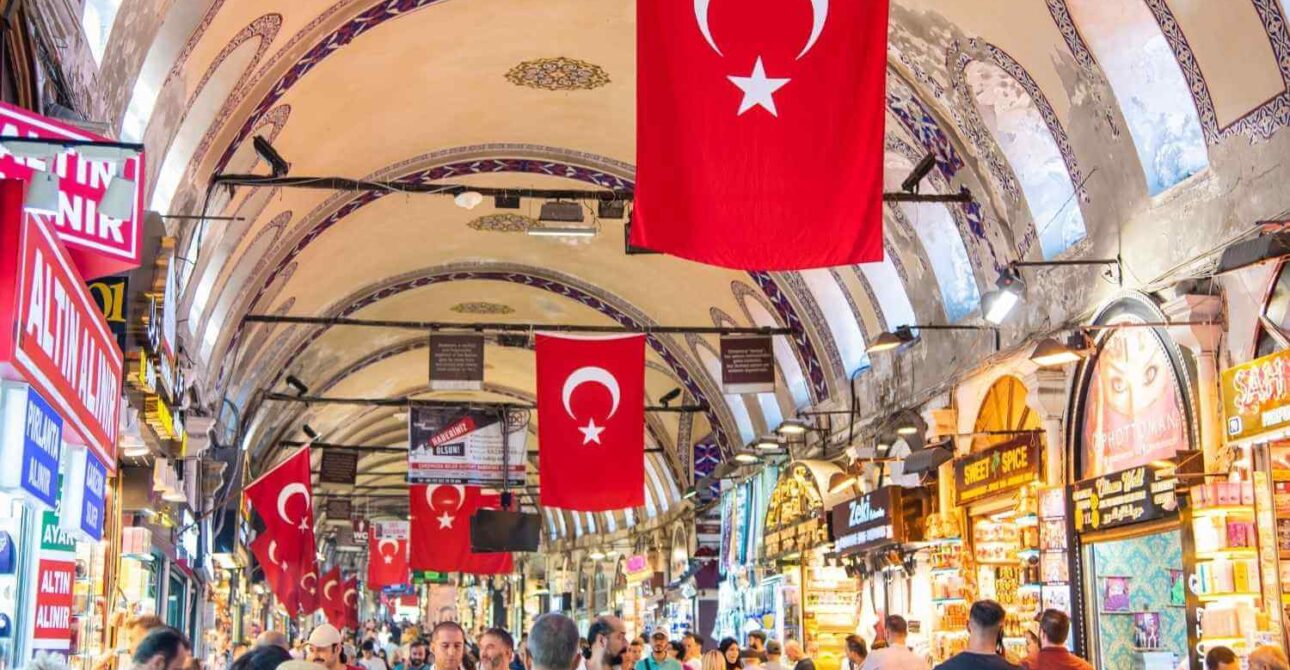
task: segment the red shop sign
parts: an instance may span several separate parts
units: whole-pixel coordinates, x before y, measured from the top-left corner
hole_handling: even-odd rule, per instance
[[[123,362],[116,340],[69,256],[46,222],[23,214],[23,184],[15,180],[0,180],[0,323],[8,326],[0,331],[0,376],[28,382],[55,407],[71,430],[65,432],[65,440],[90,447],[111,472],[115,472]]]
[[[61,153],[53,162],[52,171],[60,177],[58,214],[30,214],[44,220],[56,231],[84,278],[90,280],[140,267],[145,208],[143,204],[144,159],[142,154],[126,161],[118,168],[103,161],[90,161],[73,151]],[[111,141],[105,138],[11,105],[0,103],[0,136],[51,139]],[[111,180],[114,169],[120,169],[121,176],[135,183],[133,215],[123,220],[112,219],[99,214],[98,206]],[[26,160],[14,156],[0,146],[0,178],[29,181],[33,172],[45,168],[45,161],[37,159]]]
[[[38,564],[33,635],[33,646],[43,649],[69,649],[71,635],[71,622],[73,599],[73,585],[75,577],[75,561],[41,558]]]

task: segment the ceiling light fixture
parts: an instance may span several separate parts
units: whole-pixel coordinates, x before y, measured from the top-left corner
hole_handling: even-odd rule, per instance
[[[753,465],[761,462],[761,456],[752,450],[745,449],[738,452],[734,455],[734,461],[743,465]]]
[[[294,375],[288,374],[285,378],[285,382],[295,390],[298,396],[303,396],[308,394],[309,390],[308,386],[303,383],[304,382]]]
[[[920,431],[917,426],[911,423],[907,423],[900,426],[896,429],[896,434],[903,436],[911,436],[916,434]]]
[[[1035,345],[1029,359],[1037,365],[1044,368],[1057,367],[1081,361],[1084,357],[1083,351],[1053,338],[1045,338]]]
[[[867,352],[871,354],[883,352],[895,349],[909,342],[912,338],[906,339],[899,335],[900,329],[896,333],[888,332],[883,332],[868,345]]]
[[[253,139],[253,147],[258,156],[269,165],[272,177],[280,177],[284,176],[288,173],[290,166],[282,157],[267,139],[260,135],[256,135]]]
[[[936,162],[936,154],[928,152],[911,171],[909,175],[904,179],[901,185],[901,190],[907,193],[917,193],[918,191],[920,182],[928,175],[935,166]]]
[[[1009,268],[1001,272],[996,282],[996,290],[988,292],[981,299],[982,314],[986,321],[995,325],[1002,324],[1012,312],[1023,300],[1025,289],[1025,285],[1013,269]]]
[[[59,203],[59,177],[51,171],[33,171],[24,202],[25,209],[30,212],[45,214],[56,214]]]
[[[129,220],[134,212],[136,185],[134,181],[126,179],[120,176],[114,176],[109,184],[99,205],[99,212],[106,217],[117,220]]]
[[[567,237],[590,238],[596,236],[596,231],[594,227],[588,226],[529,226],[526,231],[528,235],[538,237]]]
[[[589,553],[588,558],[594,561],[600,561],[606,559],[606,554],[602,551],[598,550],[594,550]]]
[[[308,424],[305,424],[302,426],[302,430],[307,437],[312,441],[319,439],[319,433]]]
[[[472,210],[483,202],[484,196],[477,191],[469,190],[457,194],[454,198],[454,203],[459,207],[468,210]]]
[[[752,444],[756,449],[764,451],[772,451],[779,450],[783,445],[779,438],[774,435],[763,435]]]
[[[775,432],[782,436],[793,436],[802,435],[806,433],[808,429],[807,423],[799,419],[787,419],[782,422]]]

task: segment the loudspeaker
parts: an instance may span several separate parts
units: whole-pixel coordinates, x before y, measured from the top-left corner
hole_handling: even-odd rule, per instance
[[[479,509],[471,519],[470,537],[472,552],[535,552],[538,548],[541,530],[541,519],[540,515],[498,510]]]

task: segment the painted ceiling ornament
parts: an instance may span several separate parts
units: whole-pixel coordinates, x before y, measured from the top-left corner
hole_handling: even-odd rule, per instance
[[[569,418],[577,420],[570,406],[571,396],[578,387],[585,383],[595,383],[603,386],[611,393],[612,405],[609,413],[605,418],[605,423],[614,416],[619,406],[620,400],[620,389],[617,379],[609,372],[603,368],[590,366],[579,368],[567,377],[562,390],[564,408]],[[601,445],[600,434],[605,430],[605,426],[597,426],[594,421],[594,417],[589,417],[587,426],[578,428],[584,434],[583,445],[593,442]]]
[[[757,56],[750,75],[745,77],[731,75],[726,78],[744,93],[737,115],[742,115],[754,107],[761,107],[772,115],[778,117],[773,95],[792,80],[788,78],[775,78],[767,75],[761,56]],[[812,25],[811,32],[801,52],[797,55],[796,60],[800,60],[812,50],[821,35],[828,20],[829,0],[810,0],[812,7]],[[724,54],[714,39],[709,21],[709,6],[712,0],[694,0],[694,12],[697,25],[706,42],[716,54],[724,58]]]
[[[521,62],[505,74],[507,80],[518,86],[555,91],[562,90],[590,90],[609,84],[611,79],[601,66],[584,61],[561,56],[552,58],[544,58]]]
[[[457,313],[464,314],[499,315],[513,314],[516,310],[508,305],[497,303],[482,301],[457,303],[451,307],[450,311]]]
[[[468,222],[467,226],[474,230],[488,232],[515,233],[524,233],[532,227],[537,227],[538,223],[535,219],[520,214],[504,212],[485,215],[474,219]]]

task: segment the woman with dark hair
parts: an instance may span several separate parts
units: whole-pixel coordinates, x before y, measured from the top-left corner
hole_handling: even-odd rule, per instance
[[[669,642],[669,658],[674,659],[680,662],[680,659],[684,658],[684,647],[680,641],[673,640]]]
[[[726,670],[742,670],[743,666],[740,657],[740,650],[737,641],[733,638],[728,637],[721,640],[717,648],[721,652],[726,662]]]
[[[275,645],[271,646],[257,647],[239,657],[231,666],[231,670],[275,670],[279,664],[292,659],[290,653],[280,647]]]

